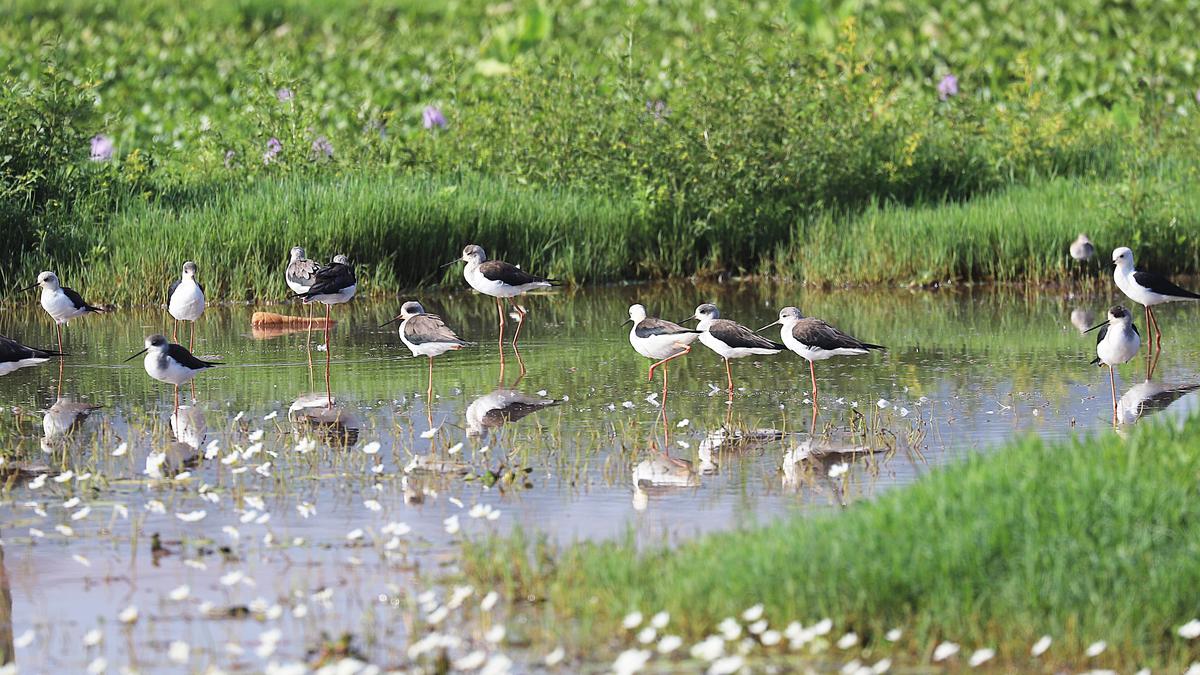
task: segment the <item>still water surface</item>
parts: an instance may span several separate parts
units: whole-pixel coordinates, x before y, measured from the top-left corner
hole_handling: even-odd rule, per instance
[[[150,332],[170,332],[161,310],[135,310],[77,320],[67,330],[65,363],[47,363],[0,378],[0,449],[6,486],[0,500],[3,578],[10,592],[9,618],[18,662],[28,672],[131,666],[143,671],[262,670],[271,662],[319,661],[323,636],[353,635],[353,652],[386,668],[409,665],[409,635],[432,581],[454,568],[458,540],[522,526],[564,542],[632,535],[646,545],[765,522],[787,514],[837,510],[910,482],[939,466],[1029,432],[1052,439],[1079,433],[1113,433],[1106,372],[1089,366],[1095,341],[1071,323],[1072,310],[1089,311],[1097,322],[1115,298],[984,290],[951,292],[805,291],[788,287],[677,285],[605,288],[532,297],[519,358],[509,349],[501,374],[491,299],[460,293],[418,297],[475,346],[436,360],[433,402],[426,400],[426,360],[410,358],[393,328],[378,329],[400,305],[359,302],[335,310],[332,381],[336,410],[325,411],[322,335],[313,333],[310,369],[305,333],[264,333],[250,329],[251,307],[211,307],[199,324],[196,354],[224,361],[182,392],[186,407],[173,417],[171,389],[147,378],[139,359],[123,364]],[[792,354],[734,361],[736,396],[728,405],[722,361],[698,343],[692,354],[670,364],[671,392],[663,410],[660,380],[646,383],[647,361],[633,352],[622,324],[629,303],[642,302],[652,314],[679,321],[706,300],[718,303],[725,316],[755,328],[775,320],[778,307],[792,303],[889,352],[818,363],[821,404],[813,435],[807,364]],[[1180,416],[1197,407],[1200,314],[1176,306],[1162,310],[1164,353],[1148,383],[1144,357],[1120,369],[1121,420],[1126,426],[1150,415]],[[12,309],[0,315],[0,332],[34,345],[52,345],[54,330],[42,314]],[[464,627],[466,642],[501,650]],[[462,603],[477,606],[485,588]]]

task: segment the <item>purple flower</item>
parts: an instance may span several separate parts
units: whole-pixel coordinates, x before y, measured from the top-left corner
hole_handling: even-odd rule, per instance
[[[661,100],[647,101],[645,105],[647,113],[657,121],[661,121],[670,115],[671,109]]]
[[[329,159],[333,157],[334,149],[330,141],[324,136],[318,136],[312,143],[312,150],[311,155],[314,160]]]
[[[423,125],[425,129],[442,128],[447,128],[448,123],[442,112],[438,107],[432,106],[426,106],[423,111]]]
[[[97,162],[106,162],[111,160],[114,150],[114,145],[112,140],[104,134],[99,134],[91,138],[90,145],[90,160]]]
[[[236,152],[233,150],[227,150],[224,156],[224,165],[226,169],[232,168],[234,160],[236,156]]]
[[[937,84],[937,90],[939,99],[944,101],[951,97],[955,96],[959,93],[957,77],[952,74],[948,74]]]
[[[276,138],[272,136],[267,143],[267,149],[263,155],[264,163],[269,164],[283,149],[282,143]]]
[[[285,87],[279,89],[275,92],[277,99],[281,102],[288,102],[294,99],[294,92],[290,89]]]

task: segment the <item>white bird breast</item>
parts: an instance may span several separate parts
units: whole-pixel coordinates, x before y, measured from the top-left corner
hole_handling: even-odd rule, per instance
[[[1131,330],[1127,333],[1113,325],[1106,334],[1104,339],[1097,344],[1097,355],[1104,364],[1111,365],[1124,364],[1135,357],[1140,347],[1140,338]]]
[[[494,297],[509,298],[517,296],[531,290],[552,287],[549,283],[542,282],[527,284],[520,286],[510,286],[500,281],[487,279],[476,267],[470,267],[464,270],[464,277],[470,286],[481,293]]]
[[[169,300],[168,311],[174,319],[184,321],[196,321],[201,315],[205,308],[205,298],[198,284],[192,280],[186,280],[181,282]]]
[[[647,358],[658,360],[664,359],[683,351],[682,345],[690,345],[701,335],[697,333],[686,333],[659,335],[644,337],[636,336],[636,325],[629,337],[631,344],[638,353]]]
[[[777,351],[768,349],[756,348],[732,348],[725,343],[716,338],[710,333],[706,331],[699,336],[700,341],[722,357],[728,359],[741,358],[756,355],[773,355]]]
[[[85,308],[76,308],[70,298],[59,289],[53,290],[43,289],[41,295],[41,306],[58,324],[65,324],[71,319],[86,313]]]
[[[159,353],[151,351],[147,353],[144,359],[144,366],[148,375],[156,380],[178,386],[187,382],[194,378],[199,371],[194,371],[183,366],[173,359],[169,358],[165,353]]]
[[[811,347],[802,343],[794,337],[790,326],[786,326],[781,331],[781,340],[790,350],[809,361],[826,360],[835,356],[858,355],[869,353],[866,349],[844,348],[839,348],[832,350]]]

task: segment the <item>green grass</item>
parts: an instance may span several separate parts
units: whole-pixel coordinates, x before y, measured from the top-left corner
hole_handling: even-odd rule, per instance
[[[1116,180],[1055,179],[1007,189],[966,201],[914,207],[877,203],[856,214],[841,217],[827,213],[796,228],[791,246],[784,247],[767,270],[815,284],[928,283],[958,280],[1039,283],[1065,281],[1081,270],[1067,255],[1068,244],[1081,232],[1087,233],[1096,245],[1098,260],[1081,269],[1086,272],[1107,274],[1110,252],[1118,246],[1132,246],[1141,266],[1178,273],[1200,269],[1200,190],[1197,186],[1197,164],[1164,170],[1138,172],[1136,179]]]
[[[826,615],[836,621],[835,631],[856,630],[876,655],[897,651],[903,660],[925,661],[941,639],[961,643],[966,654],[976,647],[994,647],[1007,667],[1050,672],[1055,668],[1152,666],[1180,670],[1200,654],[1175,634],[1175,628],[1197,615],[1200,604],[1200,502],[1196,480],[1200,477],[1200,421],[1193,420],[1179,429],[1151,426],[1134,429],[1128,439],[1113,435],[1049,444],[1031,438],[934,473],[913,486],[834,515],[790,519],[772,525],[704,537],[671,549],[634,550],[629,543],[587,544],[558,549],[541,543],[533,553],[526,536],[469,544],[465,574],[476,584],[499,587],[532,622],[534,635],[549,644],[561,642],[578,650],[617,649],[633,640],[619,626],[626,611],[670,611],[672,631],[694,640],[713,632],[717,623],[760,601],[777,629],[793,619],[808,624]],[[1041,665],[1030,662],[1029,647],[1043,633],[1056,638],[1051,653]],[[1107,640],[1109,650],[1090,662],[1082,653],[1093,640]],[[881,635],[894,626],[904,628],[904,638],[889,649]]]
[[[383,297],[399,289],[442,283],[461,285],[458,268],[440,269],[468,243],[481,243],[492,255],[573,283],[597,283],[709,273],[714,270],[747,268],[813,285],[862,284],[902,285],[952,281],[1065,282],[1082,275],[1107,275],[1107,253],[1119,245],[1132,245],[1141,264],[1170,273],[1200,269],[1200,191],[1194,169],[1175,167],[1136,181],[1061,179],[1014,187],[971,200],[930,206],[875,205],[851,215],[826,215],[762,242],[774,255],[713,260],[710,252],[734,247],[739,233],[724,229],[681,238],[670,226],[655,226],[635,198],[538,187],[474,176],[432,178],[371,172],[334,176],[298,175],[166,196],[152,204],[135,198],[113,216],[108,230],[80,230],[73,247],[90,253],[68,260],[29,255],[0,282],[9,287],[24,284],[41,269],[56,268],[73,286],[122,305],[159,303],[167,279],[173,278],[184,260],[196,259],[212,300],[280,300],[286,292],[279,275],[291,245],[304,245],[315,258],[346,251],[359,265],[362,294]],[[1071,265],[1066,246],[1081,231],[1089,233],[1099,250],[1098,260],[1088,266]]]
[[[120,304],[161,302],[167,280],[176,277],[184,260],[195,260],[210,298],[230,300],[281,300],[288,293],[281,276],[291,246],[303,245],[310,256],[323,260],[344,252],[357,263],[362,294],[383,297],[399,289],[461,275],[461,267],[442,270],[442,264],[457,259],[466,243],[481,243],[491,255],[578,283],[638,275],[630,246],[643,240],[638,220],[629,203],[562,190],[530,188],[486,179],[399,177],[380,173],[316,177],[294,176],[274,181],[260,180],[247,187],[230,184],[184,199],[163,199],[184,206],[136,203],[114,216],[107,232],[78,246],[92,252],[87,265],[31,256],[9,284],[35,276],[37,268],[56,268],[76,287]]]

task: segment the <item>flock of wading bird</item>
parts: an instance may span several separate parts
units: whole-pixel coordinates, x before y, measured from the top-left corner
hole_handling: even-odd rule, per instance
[[[735,395],[730,360],[759,355],[774,355],[789,349],[809,362],[814,416],[818,405],[814,362],[839,356],[862,355],[885,347],[856,339],[822,320],[803,316],[797,307],[783,307],[776,322],[755,330],[721,317],[717,306],[705,303],[683,322],[698,321],[695,329],[648,315],[641,303],[629,307],[630,343],[638,353],[655,361],[649,366],[648,381],[653,381],[655,370],[661,366],[663,378],[663,411],[668,394],[668,362],[688,354],[697,339],[724,359],[730,403]],[[157,334],[145,338],[144,349],[125,360],[145,354],[144,367],[150,378],[174,385],[175,411],[179,406],[179,386],[189,382],[201,371],[221,364],[194,357],[195,323],[205,310],[205,292],[197,280],[195,262],[184,263],[181,278],[170,285],[166,306],[175,321],[173,339],[177,339],[179,321],[192,322],[188,349]],[[306,258],[302,247],[293,247],[283,276],[294,297],[325,306],[326,395],[328,407],[333,405],[330,381],[331,348],[329,331],[332,306],[350,301],[356,294],[358,280],[347,256],[338,255],[325,265]],[[505,320],[504,301],[509,303],[518,322],[511,342],[515,350],[527,312],[512,299],[525,293],[558,285],[556,280],[534,275],[506,262],[489,259],[479,245],[467,245],[459,258],[442,267],[465,262],[464,277],[471,288],[496,299],[501,359],[503,365]],[[63,355],[62,326],[77,317],[106,311],[85,301],[75,290],[62,286],[55,272],[45,271],[26,290],[41,287],[40,305],[56,323],[58,351],[32,348],[0,335],[0,375]],[[1180,288],[1165,277],[1135,268],[1132,250],[1121,246],[1112,252],[1115,284],[1128,298],[1144,307],[1147,323],[1154,331],[1152,355],[1161,354],[1161,333],[1153,308],[1166,302],[1199,300],[1200,294]],[[439,316],[427,313],[418,301],[404,301],[399,314],[382,326],[400,321],[399,338],[414,355],[429,359],[428,396],[432,396],[433,358],[472,344],[460,338]],[[1117,304],[1108,311],[1107,320],[1085,331],[1098,330],[1094,363],[1109,367],[1114,426],[1118,421],[1114,367],[1132,360],[1141,348],[1141,336],[1128,309]],[[1095,254],[1094,244],[1083,234],[1068,247],[1072,259],[1086,262]],[[761,336],[761,331],[780,324],[780,343]],[[1148,376],[1152,375],[1154,359],[1150,361]]]

